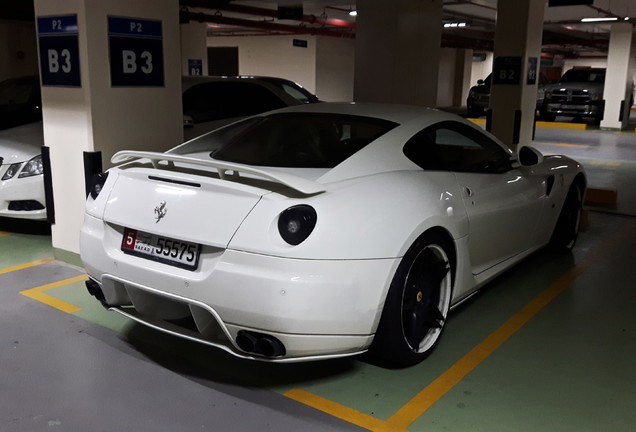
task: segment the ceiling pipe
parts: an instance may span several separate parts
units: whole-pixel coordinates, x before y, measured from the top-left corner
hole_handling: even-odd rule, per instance
[[[609,17],[614,17],[620,19],[624,18],[608,10],[592,5],[584,5],[596,11],[597,12],[604,14]]]
[[[216,10],[270,18],[274,19],[278,19],[278,11],[273,9],[259,8],[257,7],[229,4],[230,3],[205,6],[205,2],[189,0],[183,0],[179,3],[184,6],[207,8]],[[297,21],[313,24],[343,28],[355,29],[355,23],[343,20],[318,17],[314,15],[303,15],[301,19]]]
[[[209,14],[193,12],[189,12],[189,18],[195,21],[221,24],[260,29],[279,32],[295,34],[305,34],[348,38],[355,38],[354,34],[345,32],[330,30],[323,28],[317,28],[287,25],[270,22],[249,20],[227,17],[221,15]]]

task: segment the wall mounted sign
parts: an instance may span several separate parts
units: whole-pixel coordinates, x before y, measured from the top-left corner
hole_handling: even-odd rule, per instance
[[[188,59],[188,74],[191,76],[200,76],[202,75],[203,65],[203,61],[200,59]]]
[[[154,20],[108,16],[108,27],[109,51],[111,83],[112,87],[159,87],[164,85],[164,73],[162,35],[162,21]]]
[[[536,57],[530,57],[528,59],[528,63],[527,80],[526,82],[528,85],[532,85],[536,84],[537,80],[538,66],[538,58]]]
[[[493,84],[498,85],[518,85],[521,83],[522,67],[522,57],[518,56],[501,56],[495,58],[493,64]]]
[[[298,47],[308,48],[308,42],[307,40],[293,39],[293,46]]]
[[[70,15],[37,17],[37,30],[39,46],[39,55],[42,86],[54,86],[81,87],[77,15]]]

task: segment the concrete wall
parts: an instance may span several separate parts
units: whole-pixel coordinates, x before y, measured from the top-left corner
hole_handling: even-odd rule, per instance
[[[316,52],[317,40],[316,36],[303,35],[297,36],[271,36],[249,37],[207,37],[207,47],[239,47],[239,75],[251,75],[274,76],[288,79],[298,83],[312,93],[316,93]],[[307,41],[307,47],[297,47],[292,44],[294,39]]]
[[[38,75],[38,65],[36,35],[35,22],[9,21],[0,20],[0,60],[0,80],[27,75]]]
[[[486,53],[486,60],[482,61],[472,61],[470,85],[473,86],[477,85],[477,80],[481,79],[485,79],[492,71],[493,59],[493,53],[491,52]]]
[[[322,36],[316,38],[317,45],[316,48],[316,75],[315,92],[323,101],[349,101],[353,100],[354,59],[355,51],[355,40]]]

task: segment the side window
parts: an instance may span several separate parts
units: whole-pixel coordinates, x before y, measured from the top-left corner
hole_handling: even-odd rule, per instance
[[[198,84],[188,89],[183,96],[183,108],[184,114],[192,117],[195,124],[205,122],[230,118],[248,116],[287,106],[277,96],[267,89],[260,85],[252,83],[231,81],[221,81]]]
[[[257,114],[276,109],[285,107],[286,105],[282,100],[268,89],[256,83],[240,82],[231,82],[229,86],[231,95],[228,99],[228,111],[232,111],[230,116],[244,116]]]
[[[222,83],[211,82],[199,84],[192,87],[185,91],[183,95],[183,109],[184,115],[190,116],[195,124],[203,122],[212,121],[220,118],[220,107],[224,98]]]
[[[446,121],[429,127],[419,132],[406,143],[403,150],[405,155],[416,164],[426,170],[484,173],[501,173],[511,169],[510,154],[487,136],[477,130],[458,122]]]

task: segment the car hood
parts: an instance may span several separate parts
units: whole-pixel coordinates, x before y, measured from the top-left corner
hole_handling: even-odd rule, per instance
[[[27,161],[41,153],[41,146],[44,145],[42,121],[0,131],[0,155],[3,159],[3,164],[7,164]]]

